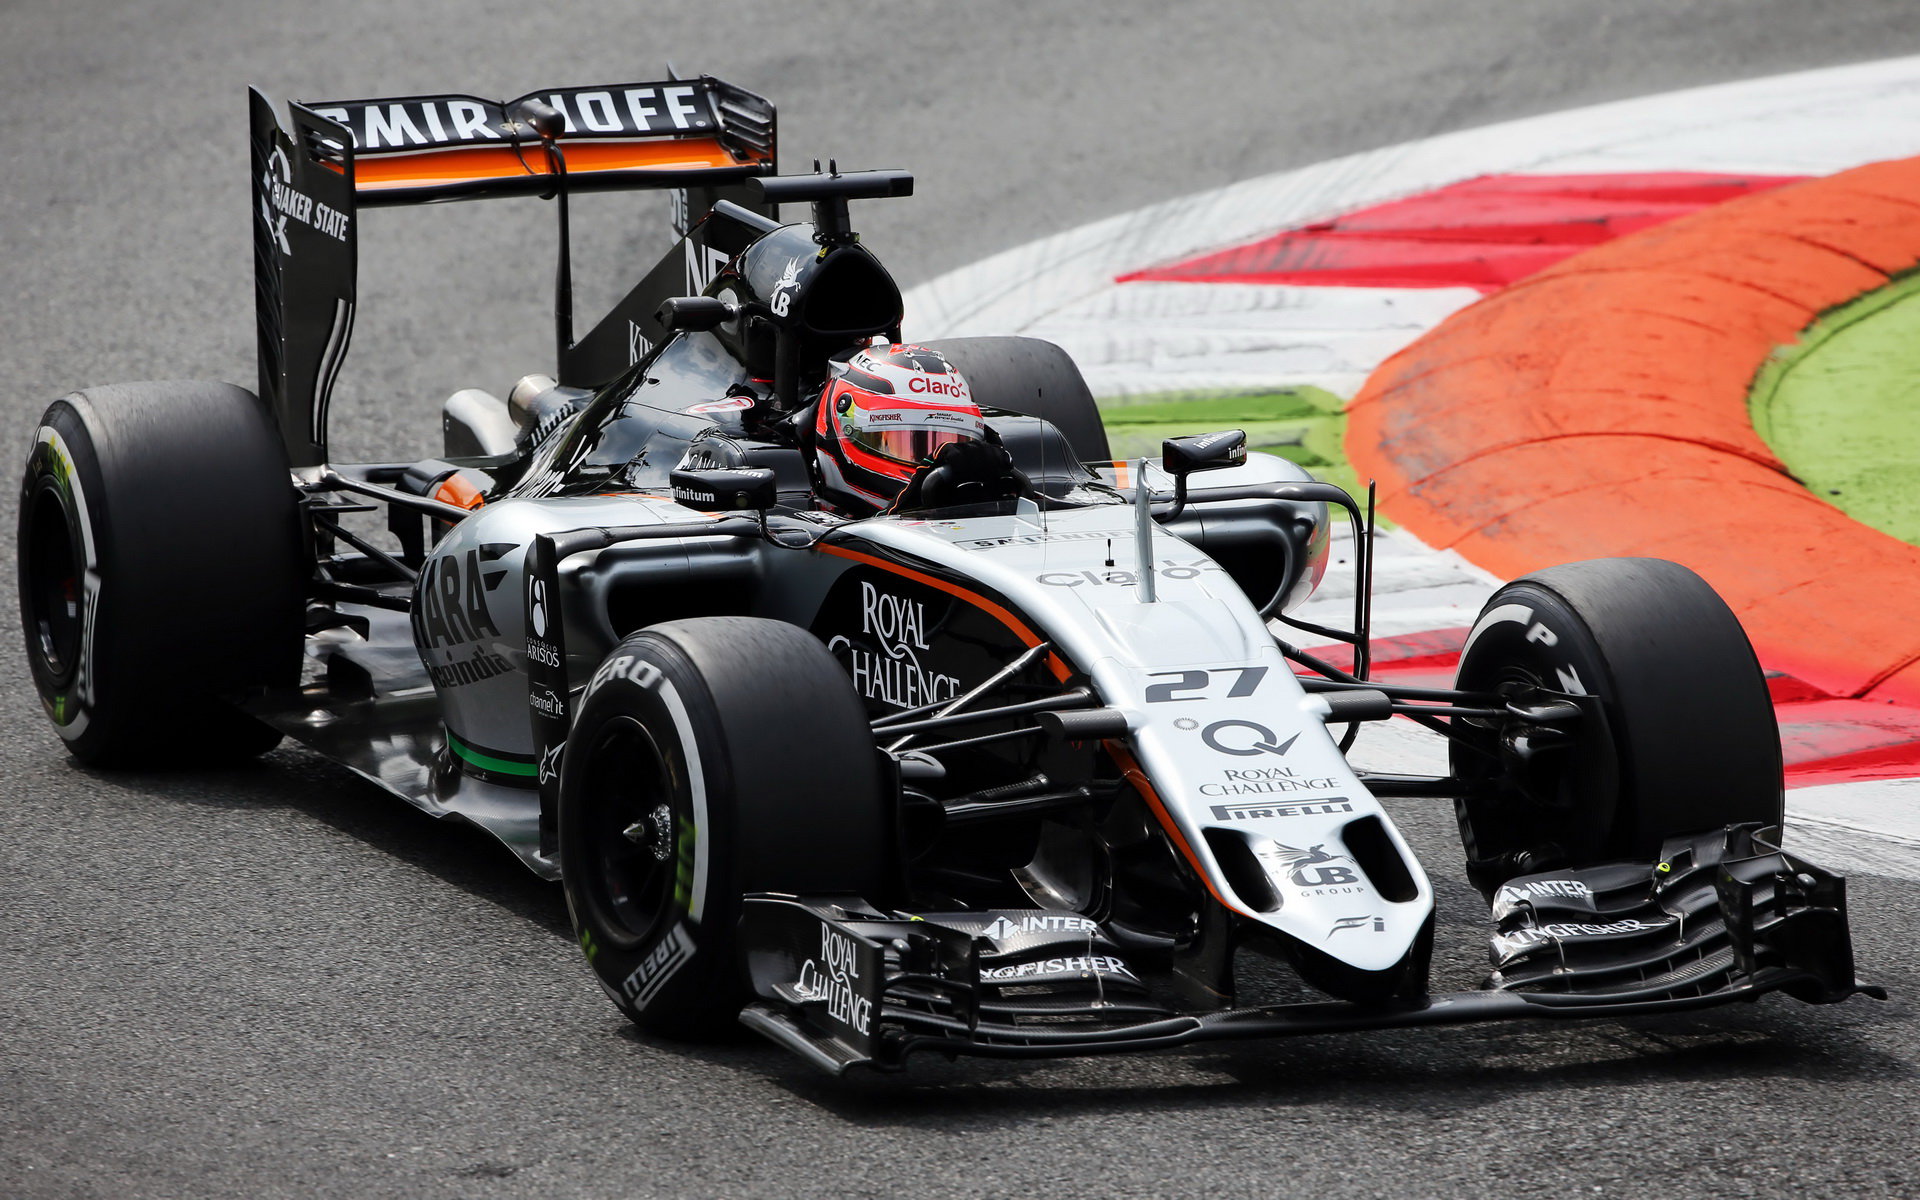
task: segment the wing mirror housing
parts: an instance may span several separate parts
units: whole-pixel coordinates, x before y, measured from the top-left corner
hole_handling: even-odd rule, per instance
[[[670,331],[709,331],[738,315],[741,307],[716,298],[695,296],[670,298],[664,301],[656,312],[656,319]]]
[[[771,468],[761,467],[677,469],[671,472],[670,479],[674,501],[708,511],[765,511],[777,502],[776,474]]]
[[[1186,505],[1189,476],[1194,473],[1244,465],[1247,457],[1247,436],[1244,430],[1229,430],[1165,440],[1162,447],[1162,466],[1175,480],[1174,508],[1168,519],[1178,516]]]
[[[1162,445],[1163,468],[1178,480],[1192,473],[1245,465],[1247,453],[1247,436],[1244,430],[1229,430],[1166,440]]]

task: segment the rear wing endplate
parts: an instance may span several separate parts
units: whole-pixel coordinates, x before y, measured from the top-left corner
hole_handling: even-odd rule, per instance
[[[662,82],[546,90],[503,103],[459,94],[291,104],[285,126],[264,94],[251,90],[251,151],[260,395],[275,414],[293,467],[326,462],[326,415],[333,385],[350,340],[355,310],[357,213],[364,208],[515,196],[553,196],[561,183],[536,131],[513,117],[523,101],[535,100],[563,116],[567,192],[675,189],[675,227],[685,234],[722,198],[765,212],[743,184],[776,168],[776,117],[768,100],[710,77]]]

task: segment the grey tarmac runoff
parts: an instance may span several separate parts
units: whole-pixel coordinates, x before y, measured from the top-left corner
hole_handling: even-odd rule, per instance
[[[698,1047],[641,1039],[599,995],[570,941],[560,897],[482,835],[433,823],[335,766],[292,748],[228,773],[92,775],[68,764],[33,701],[17,636],[0,642],[0,924],[0,1195],[28,1197],[1242,1195],[1913,1195],[1920,1187],[1914,1155],[1920,885],[1855,873],[1849,892],[1862,970],[1895,998],[1813,1010],[1781,1001],[1666,1020],[1394,1032],[1033,1065],[920,1061],[908,1075],[831,1083],[758,1040]],[[918,195],[857,207],[857,226],[908,287],[1011,246],[1163,199],[1360,150],[1525,115],[1699,84],[1920,51],[1909,6],[1876,0],[1493,3],[974,5],[899,3],[506,6],[475,1],[306,6],[25,0],[6,9],[0,55],[14,100],[0,185],[6,396],[0,433],[20,454],[44,404],[73,387],[128,378],[253,378],[244,85],[284,98],[450,92],[511,97],[534,87],[653,77],[665,61],[755,87],[780,106],[785,159],[914,169]],[[500,389],[549,360],[550,226],[538,203],[373,213],[363,232],[362,317],[334,413],[343,454],[382,459],[436,445],[437,403],[458,386]],[[1460,876],[1451,812],[1401,803],[1394,812],[1440,890],[1439,987],[1473,987],[1484,952],[1478,899]],[[663,247],[664,203],[581,203],[580,307],[592,311]],[[1370,764],[1414,763],[1432,749],[1397,731],[1361,743]],[[188,672],[205,647],[153,646]]]

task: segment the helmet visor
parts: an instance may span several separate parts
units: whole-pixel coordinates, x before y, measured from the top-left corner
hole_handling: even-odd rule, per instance
[[[904,465],[916,465],[933,457],[945,446],[975,437],[971,432],[958,429],[934,429],[891,427],[883,426],[879,428],[867,428],[850,431],[849,437],[852,442],[870,453]]]

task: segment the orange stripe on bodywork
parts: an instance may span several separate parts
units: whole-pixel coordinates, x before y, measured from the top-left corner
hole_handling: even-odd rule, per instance
[[[521,176],[543,176],[551,174],[544,150],[536,143],[515,149],[511,146],[460,147],[385,157],[370,155],[354,159],[356,192]],[[638,169],[683,170],[746,165],[747,160],[736,157],[716,138],[686,138],[651,142],[561,143],[569,174]]]
[[[822,544],[818,548],[821,552],[863,563],[910,579],[948,593],[986,612],[1007,627],[1029,648],[1040,644],[1041,638],[1003,606],[980,595],[931,575],[893,563],[876,556],[842,547]],[[1065,681],[1071,673],[1057,654],[1049,653],[1047,661],[1056,678]]]
[[[1229,910],[1244,916],[1252,916],[1220,893],[1144,771],[1129,749],[1116,742],[1103,743],[1122,771],[1123,775],[1142,797],[1182,854],[1195,870],[1196,874],[1216,900]]]
[[[1215,899],[1231,911],[1248,915],[1216,889],[1201,862],[1130,750],[1117,741],[1104,741],[1103,745],[1129,781],[1146,801],[1151,811]],[[895,564],[879,557],[842,547],[822,544],[819,551],[876,567],[951,594],[988,613],[1004,624],[1029,648],[1042,641],[1031,629],[1004,607],[975,593],[928,574]],[[1064,681],[1070,673],[1059,656],[1050,653],[1047,662],[1057,677]]]

